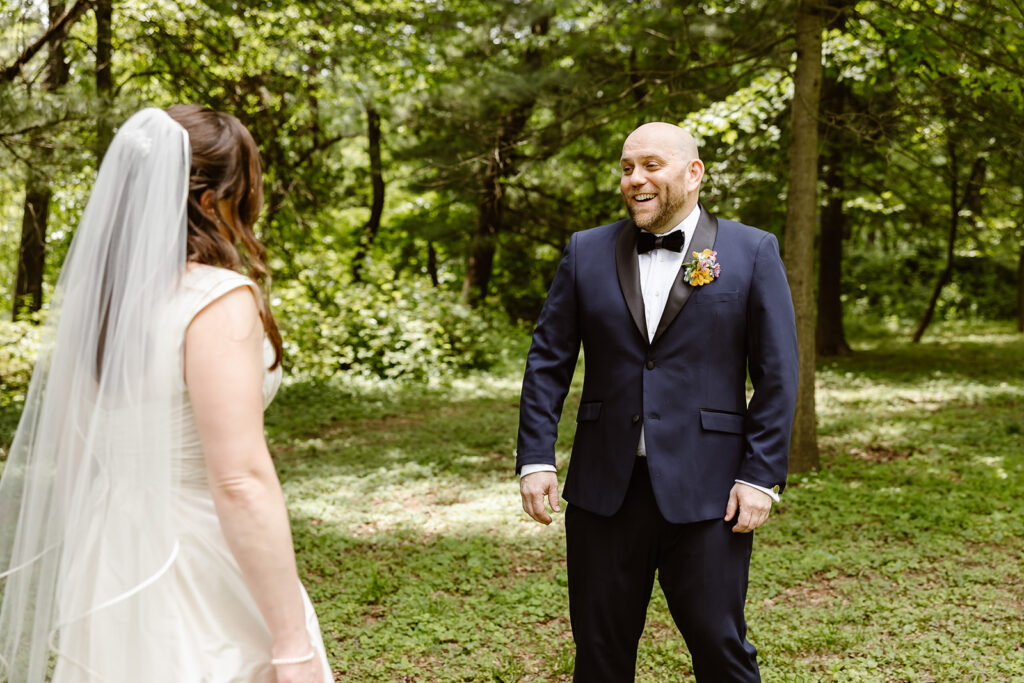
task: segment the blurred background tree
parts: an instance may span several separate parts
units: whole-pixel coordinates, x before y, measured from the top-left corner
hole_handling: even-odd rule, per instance
[[[1024,319],[1024,55],[1024,11],[1014,0],[959,2],[892,0],[817,0],[800,5],[820,18],[823,56],[822,97],[814,117],[820,137],[811,251],[787,253],[786,216],[798,2],[698,0],[425,0],[243,3],[226,0],[83,0],[54,2],[3,0],[0,10],[0,305],[15,318],[37,319],[49,295],[102,154],[116,125],[140,107],[195,102],[233,113],[254,133],[263,154],[267,203],[259,229],[273,259],[274,301],[288,343],[286,365],[294,374],[320,378],[342,372],[391,377],[426,378],[496,363],[535,319],[569,234],[620,218],[616,160],[624,136],[642,121],[665,120],[685,125],[697,136],[708,171],[702,200],[709,209],[779,235],[788,265],[810,274],[817,294],[800,307],[815,320],[817,353],[849,354],[846,330],[887,324],[921,339],[936,318]]]

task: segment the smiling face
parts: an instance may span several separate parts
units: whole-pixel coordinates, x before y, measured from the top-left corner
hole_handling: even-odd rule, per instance
[[[704,167],[698,156],[695,143],[689,133],[676,126],[665,123],[650,123],[639,127],[626,140],[622,149],[620,189],[631,218],[638,227],[653,233],[664,233],[678,225],[696,206]]]

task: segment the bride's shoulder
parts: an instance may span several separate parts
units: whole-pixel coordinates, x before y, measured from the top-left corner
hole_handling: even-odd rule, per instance
[[[249,277],[229,269],[204,264],[190,263],[186,271],[182,284],[182,292],[187,311],[187,318],[193,318],[197,313],[228,293],[239,288],[249,288],[255,297],[259,296],[257,285]]]

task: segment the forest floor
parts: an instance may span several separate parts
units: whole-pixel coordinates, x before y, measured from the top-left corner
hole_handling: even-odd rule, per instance
[[[757,647],[764,681],[1023,681],[1024,673],[1024,337],[1003,324],[937,326],[919,346],[880,331],[857,333],[852,356],[820,361],[817,379],[821,470],[794,476],[764,529],[756,532],[747,607],[750,641]],[[268,435],[289,503],[301,574],[315,603],[338,681],[440,681],[570,681],[574,651],[569,627],[562,515],[546,528],[525,517],[512,471],[521,361],[506,369],[434,386],[344,382],[296,383],[284,387],[267,414]],[[692,680],[689,656],[656,587],[638,660],[637,680],[648,683]],[[563,475],[573,434],[581,371],[565,407],[557,450]],[[9,407],[0,410],[0,446],[7,447],[14,418]]]
[[[1005,325],[956,325],[937,328],[918,346],[882,333],[860,333],[852,356],[820,362],[817,384],[821,452],[821,471],[795,477],[755,540],[746,618],[765,681],[1024,681],[1024,505],[1024,338]],[[562,516],[547,528],[530,521],[522,511],[512,467],[521,367],[430,388],[296,384],[283,391],[268,415],[269,433],[291,508],[301,571],[318,610],[339,681],[569,681],[574,657],[568,615]],[[639,653],[637,681],[653,682],[692,680],[689,657],[657,587]],[[564,411],[558,450],[562,473],[573,434],[580,372]]]

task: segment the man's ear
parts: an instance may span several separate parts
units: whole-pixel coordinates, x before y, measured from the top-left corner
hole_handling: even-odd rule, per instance
[[[705,168],[701,160],[695,159],[690,162],[689,170],[689,180],[692,190],[699,188],[703,178]]]

